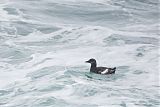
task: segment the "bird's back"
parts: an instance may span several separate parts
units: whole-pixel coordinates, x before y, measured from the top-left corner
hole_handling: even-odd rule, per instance
[[[116,70],[116,67],[112,68],[102,67],[97,67],[96,70],[97,73],[100,74],[114,74]]]
[[[106,70],[107,70],[107,67],[97,67],[96,70],[97,73],[100,74]]]

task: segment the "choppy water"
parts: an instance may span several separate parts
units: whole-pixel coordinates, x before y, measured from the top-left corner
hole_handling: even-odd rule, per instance
[[[158,61],[159,57],[158,52],[159,40],[158,35],[159,13],[158,9],[159,4],[158,0],[77,0],[1,0],[0,3],[0,107],[159,107],[160,103],[159,84],[159,70]],[[97,58],[98,65],[112,67],[116,66],[117,70],[116,74],[106,76],[89,73],[89,65],[83,62],[91,58]]]

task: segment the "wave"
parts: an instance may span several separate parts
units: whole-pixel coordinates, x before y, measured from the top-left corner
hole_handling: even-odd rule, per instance
[[[79,1],[75,0],[13,0],[4,0],[0,2],[0,85],[0,107],[15,107],[19,106],[24,107],[28,106],[31,107],[65,107],[83,107],[126,106],[140,106],[145,107],[152,106],[157,107],[160,103],[158,93],[159,86],[158,67],[159,58],[158,49],[159,42],[158,33],[158,8],[159,4],[158,0],[95,0],[83,0]],[[94,58],[97,59],[99,65],[111,67],[115,66],[117,67],[117,71],[115,75],[108,75],[106,76],[89,73],[89,66],[84,62],[90,58]]]

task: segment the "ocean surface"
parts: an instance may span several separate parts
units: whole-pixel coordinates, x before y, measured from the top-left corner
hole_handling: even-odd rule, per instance
[[[159,9],[160,5],[159,0],[0,0],[0,107],[160,107],[160,76],[159,71],[160,67],[159,62],[160,57],[159,44],[159,32],[158,26],[160,23],[159,18]],[[90,65],[84,62],[90,58],[94,58],[97,60],[98,66],[117,67],[116,75],[101,75],[90,73],[89,72]]]

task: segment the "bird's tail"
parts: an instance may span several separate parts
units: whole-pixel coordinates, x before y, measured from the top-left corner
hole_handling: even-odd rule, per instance
[[[116,67],[112,68],[112,73],[115,73],[116,69]]]
[[[115,67],[113,68],[112,69],[112,70],[116,70],[116,67]]]

